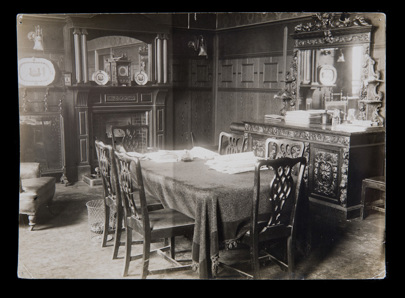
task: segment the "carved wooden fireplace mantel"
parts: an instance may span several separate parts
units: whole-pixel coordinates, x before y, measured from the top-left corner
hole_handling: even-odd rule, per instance
[[[362,178],[383,175],[385,159],[385,130],[381,128],[375,128],[362,132],[348,132],[335,130],[329,125],[307,125],[297,126],[279,122],[260,123],[254,122],[244,122],[244,133],[248,140],[249,150],[253,150],[257,156],[264,156],[265,148],[265,139],[269,137],[295,140],[305,142],[304,156],[309,161],[304,178],[307,186],[310,201],[318,206],[322,206],[336,211],[346,219],[359,217],[361,205],[360,199]]]
[[[165,118],[166,100],[169,89],[167,87],[155,86],[141,86],[123,87],[101,86],[82,86],[70,87],[73,92],[75,115],[77,125],[76,130],[76,137],[78,149],[77,164],[77,171],[79,180],[83,175],[92,173],[97,163],[97,158],[93,142],[97,139],[111,145],[111,136],[108,132],[112,125],[123,124],[148,124],[150,128],[150,146],[161,149],[165,149],[165,135],[166,131]]]

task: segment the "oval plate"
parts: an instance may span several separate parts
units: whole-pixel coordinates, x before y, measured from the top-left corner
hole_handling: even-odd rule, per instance
[[[148,81],[148,76],[145,72],[141,71],[135,73],[134,78],[135,82],[139,85],[145,85]]]
[[[43,58],[23,58],[18,61],[18,72],[19,84],[27,86],[46,86],[50,84],[54,81],[55,77],[55,69],[51,61]]]
[[[334,66],[330,65],[322,65],[319,72],[319,80],[321,84],[326,85],[331,85],[335,84],[337,77],[337,72]]]
[[[93,73],[92,78],[98,85],[105,85],[109,80],[109,76],[105,71],[101,70],[98,70]]]

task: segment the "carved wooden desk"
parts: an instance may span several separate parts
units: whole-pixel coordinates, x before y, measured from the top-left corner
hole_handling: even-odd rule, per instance
[[[265,148],[265,138],[272,137],[299,140],[305,143],[304,155],[308,161],[307,173],[304,178],[308,188],[310,202],[327,208],[331,208],[346,219],[354,218],[360,216],[361,204],[361,194],[362,180],[367,177],[380,176],[384,174],[385,154],[385,128],[370,128],[366,131],[360,132],[351,132],[334,130],[330,125],[311,124],[307,125],[293,125],[282,122],[244,122],[244,133],[248,140],[248,149],[254,151],[257,156],[264,156]]]

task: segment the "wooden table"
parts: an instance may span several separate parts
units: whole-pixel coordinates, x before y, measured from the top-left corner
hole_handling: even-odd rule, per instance
[[[200,278],[210,278],[213,270],[217,269],[220,245],[231,247],[235,245],[237,241],[246,231],[246,224],[250,219],[254,180],[254,171],[235,174],[227,174],[218,172],[209,168],[201,158],[190,162],[157,163],[148,159],[141,162],[145,187],[146,191],[160,199],[164,206],[177,210],[196,220],[192,246],[192,259],[199,271]],[[260,204],[259,213],[262,217],[268,215],[269,203],[265,194]],[[273,171],[264,171],[261,176],[262,184],[268,185],[273,176]]]
[[[192,258],[199,270],[200,278],[208,278],[212,276],[211,268],[217,266],[220,243],[230,246],[234,245],[238,238],[246,231],[242,229],[249,220],[251,211],[251,200],[253,192],[254,171],[236,174],[227,174],[218,172],[209,168],[202,159],[196,159],[191,162],[184,162],[158,163],[148,160],[142,161],[144,182],[146,191],[159,198],[165,206],[179,211],[195,219],[195,225],[192,248]],[[260,210],[263,215],[269,206],[268,200],[263,200]],[[272,175],[271,171],[266,171],[261,178],[270,181]]]

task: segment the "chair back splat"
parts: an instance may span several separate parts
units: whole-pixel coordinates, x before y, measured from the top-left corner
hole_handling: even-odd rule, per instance
[[[102,179],[105,213],[103,234],[102,247],[106,246],[108,235],[112,233],[115,229],[114,245],[113,254],[113,259],[117,258],[120,242],[123,213],[121,200],[117,193],[119,187],[114,152],[112,146],[105,144],[101,141],[96,140],[95,143],[100,173]],[[115,217],[114,228],[109,226],[111,224],[110,217]]]
[[[218,152],[220,155],[224,155],[238,153],[244,152],[246,150],[247,140],[244,136],[243,134],[230,133],[226,132],[221,132],[219,136],[219,143]]]
[[[284,139],[267,138],[265,142],[265,157],[271,159],[275,159],[283,157],[288,157],[293,158],[302,157],[304,152],[304,143],[302,142],[292,140]]]
[[[306,165],[306,158],[302,157],[296,158],[287,158],[289,157],[272,160],[268,159],[258,161],[255,168],[252,210],[249,228],[240,241],[250,246],[250,254],[253,273],[247,273],[236,268],[220,262],[220,266],[235,270],[240,274],[246,277],[254,279],[260,278],[260,260],[267,259],[273,261],[283,268],[287,268],[291,278],[293,277],[294,267],[295,225],[297,204],[300,197],[301,184]],[[274,239],[286,240],[287,246],[287,260],[281,260],[272,255],[267,251],[263,250],[261,244]],[[266,189],[263,187],[267,187],[266,197],[270,202],[270,209],[267,217],[259,216],[259,201]],[[275,172],[270,184],[265,185],[261,179],[261,172],[264,167]],[[298,166],[298,177],[293,176],[293,168]]]
[[[147,211],[147,205],[140,164],[139,158],[132,158],[124,153],[117,153],[116,151],[118,173],[120,188],[120,195],[123,201],[124,211],[126,218],[130,217],[134,219],[138,227],[142,230],[149,230],[149,215]],[[134,163],[135,176],[131,174],[131,163]]]
[[[150,147],[150,129],[149,125],[124,125],[122,126],[112,126],[111,130],[112,134],[112,145],[115,150],[123,149],[127,152],[136,152],[143,153],[147,151],[148,147]]]
[[[142,169],[140,160],[136,156],[131,156],[124,152],[119,152],[115,151],[115,160],[117,165],[119,185],[119,194],[122,199],[124,207],[126,230],[126,246],[123,276],[127,276],[130,262],[137,259],[142,258],[143,262],[142,278],[146,278],[150,274],[158,274],[181,270],[192,269],[192,265],[183,265],[178,262],[190,261],[188,260],[175,260],[175,237],[183,235],[192,235],[194,228],[194,220],[175,210],[168,208],[150,208],[154,205],[148,204],[150,197],[147,198],[145,191]],[[156,253],[172,263],[176,266],[174,267],[149,270],[149,257],[152,253]],[[132,235],[133,231],[140,235],[143,241],[143,253],[133,256],[131,255]],[[170,239],[170,244],[152,251],[150,249],[151,243],[162,239]],[[164,252],[170,251],[170,257]]]

